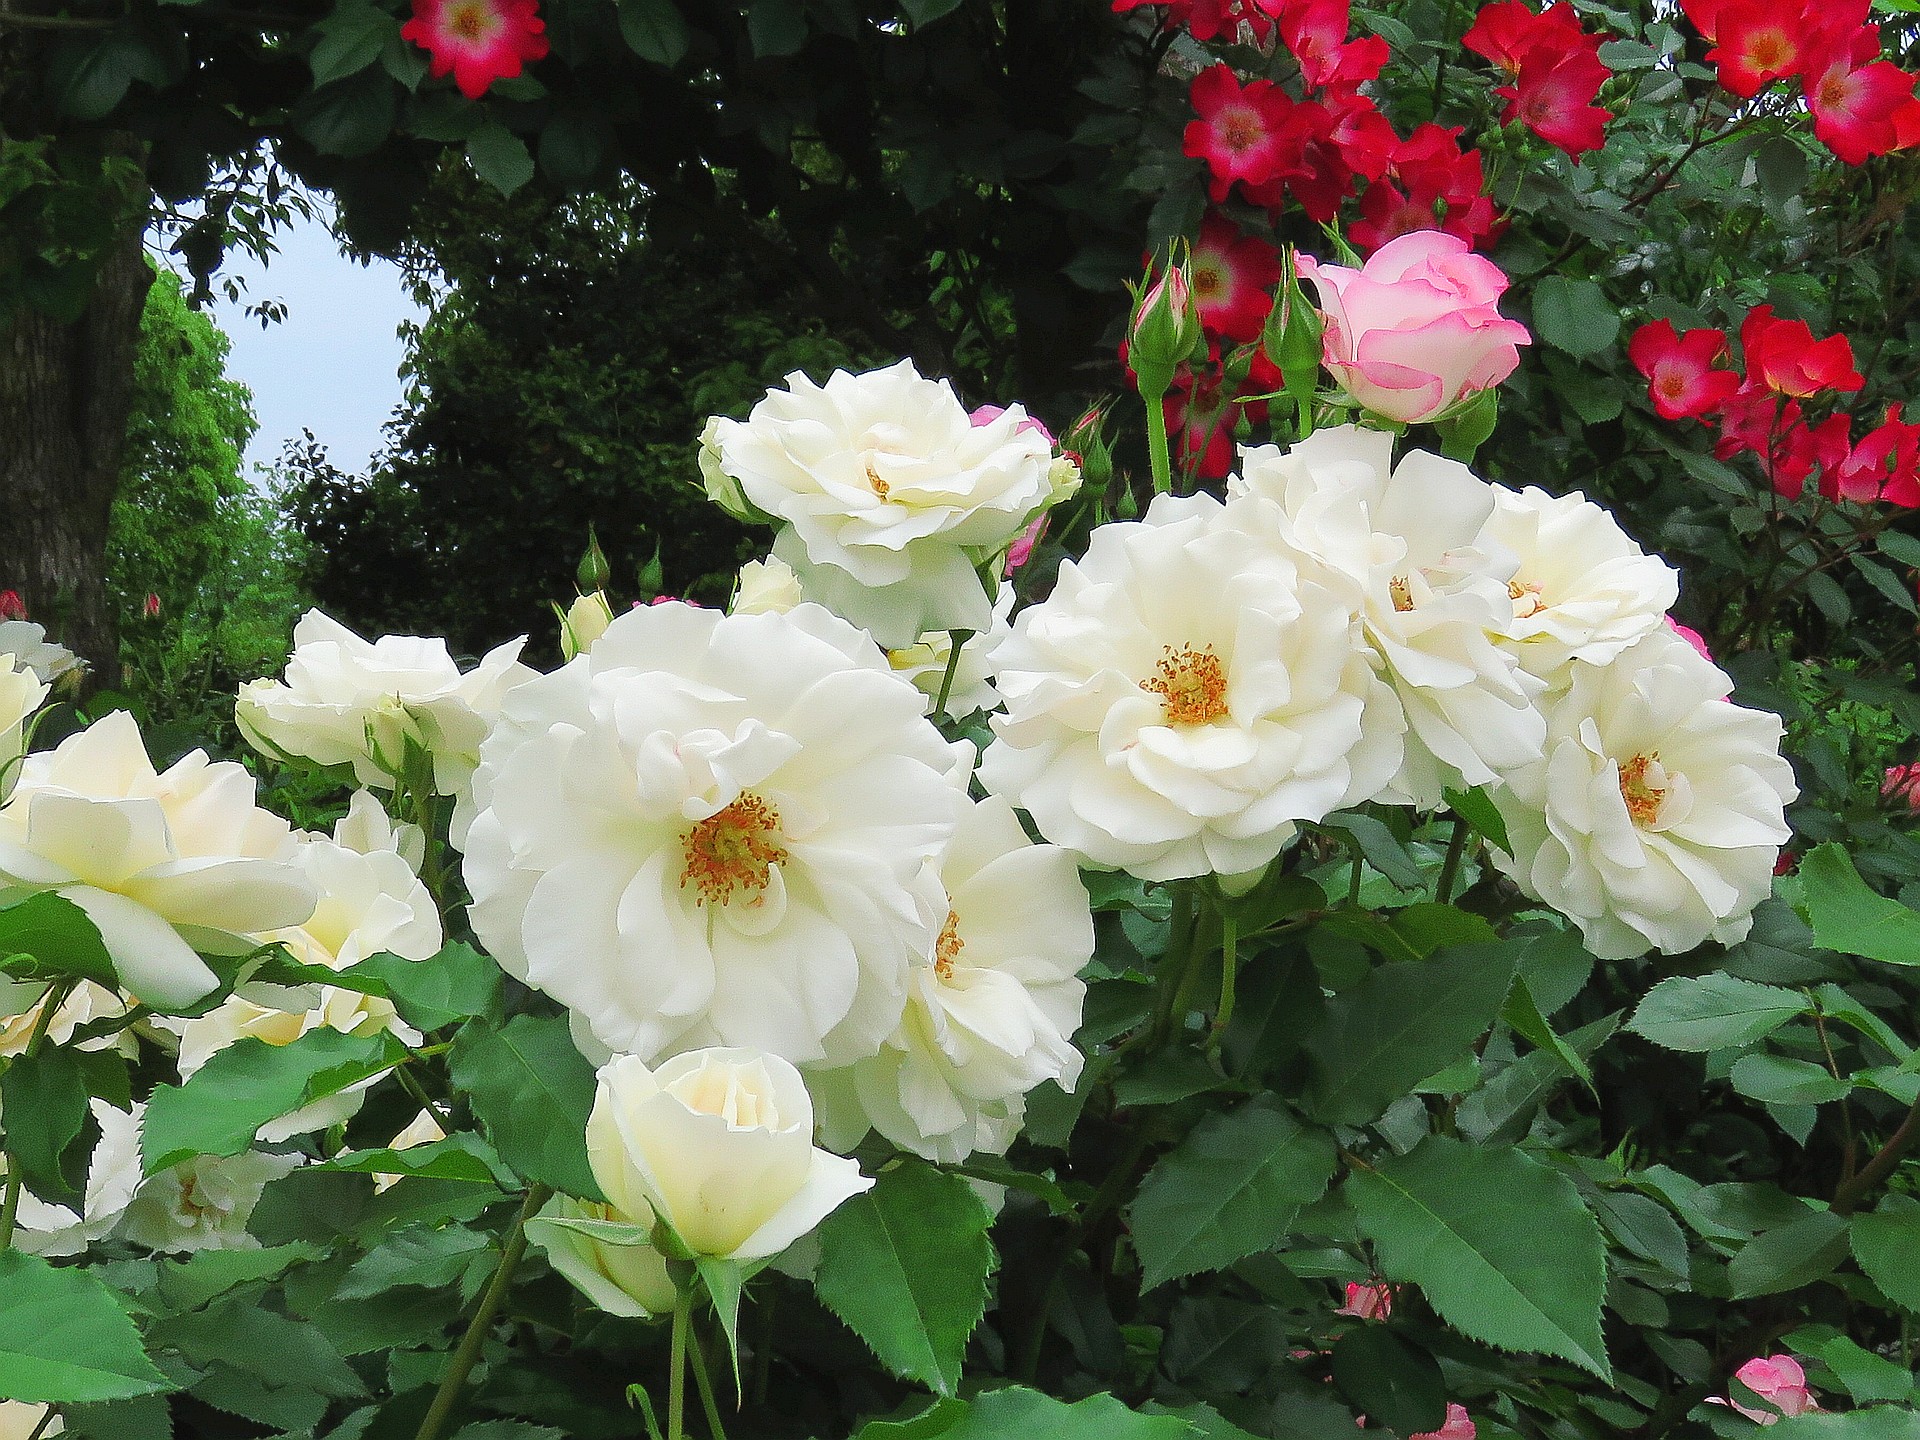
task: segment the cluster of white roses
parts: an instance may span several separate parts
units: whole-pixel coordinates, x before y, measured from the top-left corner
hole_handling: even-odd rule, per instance
[[[1729,679],[1668,626],[1677,577],[1584,498],[1494,487],[1455,462],[1415,451],[1393,464],[1391,435],[1348,427],[1245,453],[1225,498],[1159,496],[1140,520],[1102,525],[1045,600],[1014,616],[1005,559],[1078,483],[1078,469],[1020,409],[974,411],[907,365],[772,391],[745,421],[712,421],[701,444],[708,493],[736,514],[778,525],[770,558],[746,567],[731,614],[673,602],[566,618],[568,663],[544,676],[519,663],[515,641],[463,673],[441,640],[360,637],[315,611],[301,622],[286,677],[245,685],[236,710],[243,733],[266,754],[350,767],[363,789],[332,836],[302,834],[260,808],[247,771],[196,753],[158,772],[124,713],[23,758],[19,740],[49,677],[0,651],[0,902],[52,890],[98,927],[126,993],[81,984],[39,1028],[48,986],[0,981],[0,1053],[142,1005],[188,1010],[219,984],[203,957],[279,942],[308,965],[339,970],[377,951],[425,962],[442,948],[441,914],[419,875],[425,835],[390,820],[372,790],[447,796],[476,935],[507,972],[567,1008],[580,1049],[603,1068],[587,1146],[604,1201],[558,1197],[530,1231],[585,1294],[616,1313],[658,1312],[674,1300],[665,1259],[634,1239],[661,1221],[694,1253],[758,1261],[782,1251],[868,1182],[844,1155],[871,1133],[936,1162],[1007,1150],[1042,1082],[1071,1087],[1093,928],[1080,863],[1159,881],[1260,872],[1306,825],[1370,800],[1439,809],[1449,791],[1485,787],[1501,809],[1514,853],[1494,858],[1523,890],[1569,916],[1603,958],[1738,938],[1768,886],[1794,787],[1775,718],[1731,704]],[[22,1229],[51,1251],[114,1233],[159,1250],[237,1242],[260,1184],[298,1159],[266,1152],[138,1177],[138,1116],[96,1106],[102,1136],[83,1212],[23,1206]],[[185,1075],[243,1036],[283,1045],[318,1027],[415,1039],[387,1004],[344,987],[247,985],[196,1020],[141,1019],[137,1032],[173,1047]],[[360,1103],[355,1091],[264,1126],[267,1146],[347,1118]],[[934,726],[944,713],[994,712],[985,755]]]

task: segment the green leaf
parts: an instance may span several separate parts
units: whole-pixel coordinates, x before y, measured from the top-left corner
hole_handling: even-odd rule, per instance
[[[1483,786],[1464,791],[1447,789],[1442,793],[1446,803],[1478,833],[1508,855],[1512,854],[1511,843],[1503,817]]]
[[[323,154],[359,157],[377,148],[392,131],[397,111],[397,87],[383,69],[368,67],[332,84],[316,87],[296,108],[293,122],[296,129]]]
[[[1872,1213],[1854,1215],[1851,1220],[1851,1249],[1863,1272],[1890,1299],[1907,1311],[1920,1313],[1920,1202],[1906,1196],[1887,1196]]]
[[[76,1052],[51,1045],[33,1055],[19,1054],[0,1073],[0,1111],[5,1115],[6,1164],[17,1164],[27,1187],[42,1198],[59,1205],[84,1201],[89,1157],[99,1129],[91,1121],[86,1068]]]
[[[402,1286],[437,1288],[452,1284],[478,1258],[490,1252],[492,1245],[488,1235],[458,1226],[436,1228],[421,1223],[400,1228],[352,1265],[334,1293],[341,1300],[368,1298]]]
[[[401,1150],[375,1149],[346,1152],[307,1169],[311,1171],[334,1171],[399,1176],[418,1176],[469,1183],[498,1184],[494,1168],[499,1159],[480,1137],[470,1132],[460,1132],[442,1139]]]
[[[595,1072],[574,1046],[567,1018],[519,1015],[498,1030],[474,1020],[457,1032],[449,1060],[454,1084],[467,1094],[474,1112],[501,1158],[524,1180],[548,1184],[561,1192],[585,1199],[603,1199],[586,1159],[585,1128],[596,1094]]]
[[[1501,1013],[1504,1022],[1538,1049],[1551,1051],[1568,1071],[1582,1081],[1588,1090],[1597,1094],[1590,1069],[1584,1059],[1553,1029],[1536,1004],[1524,975],[1516,975]]]
[[[1816,847],[1804,858],[1799,871],[1800,903],[1814,932],[1814,943],[1823,949],[1901,965],[1920,965],[1920,912],[1874,892],[1862,880],[1848,855],[1838,844],[1829,842]]]
[[[1517,945],[1495,943],[1454,947],[1427,961],[1379,966],[1359,985],[1329,1001],[1324,1018],[1306,1038],[1313,1068],[1304,1095],[1305,1109],[1329,1123],[1361,1124],[1371,1120],[1420,1082],[1462,1057],[1497,1018],[1511,983],[1520,951]]]
[[[805,12],[799,0],[751,0],[747,13],[748,32],[754,55],[761,58],[789,56],[798,52],[804,45],[808,29]]]
[[[502,972],[493,960],[463,942],[451,942],[430,960],[413,961],[388,953],[377,954],[341,972],[339,981],[390,999],[403,1020],[425,1033],[461,1021],[490,1013],[496,1007],[503,988]]]
[[[1673,977],[1659,983],[1643,1000],[1628,1023],[1628,1029],[1667,1049],[1697,1052],[1750,1045],[1808,1009],[1807,999],[1793,991],[1740,979],[1722,972],[1698,977]]]
[[[198,1309],[238,1286],[278,1278],[295,1265],[319,1258],[324,1252],[317,1246],[298,1242],[255,1250],[204,1250],[182,1260],[162,1261],[159,1273],[159,1293],[168,1306],[177,1311]]]
[[[1624,1190],[1602,1192],[1596,1199],[1596,1207],[1604,1225],[1627,1250],[1658,1265],[1677,1276],[1686,1276],[1689,1270],[1689,1247],[1683,1231],[1668,1209],[1646,1195]]]
[[[1620,312],[1595,282],[1548,274],[1535,284],[1532,301],[1534,327],[1541,339],[1575,357],[1586,357],[1605,349],[1617,340],[1622,323]]]
[[[1727,1268],[1733,1296],[1740,1299],[1798,1289],[1822,1278],[1840,1264],[1848,1253],[1848,1220],[1829,1211],[1812,1211],[1785,1225],[1761,1232],[1734,1255]]]
[[[567,1440],[566,1432],[549,1426],[536,1425],[526,1421],[508,1420],[481,1421],[465,1426],[454,1435],[453,1440]]]
[[[1173,1150],[1159,1160],[1143,1182],[1130,1212],[1130,1226],[1143,1269],[1142,1287],[1149,1290],[1175,1277],[1221,1268],[1279,1243],[1300,1207],[1321,1198],[1338,1163],[1334,1141],[1326,1132],[1305,1126],[1273,1095],[1254,1097],[1231,1113],[1209,1115]]]
[[[112,989],[120,988],[117,972],[96,926],[80,907],[59,894],[45,891],[0,909],[0,972],[24,980],[82,977]]]
[[[1436,1431],[1445,1423],[1447,1403],[1443,1376],[1436,1361],[1424,1351],[1414,1349],[1384,1325],[1361,1325],[1351,1330],[1333,1346],[1331,1365],[1334,1382],[1357,1410],[1404,1436]]]
[[[1813,1062],[1770,1054],[1758,1053],[1744,1056],[1735,1062],[1730,1073],[1731,1082],[1738,1092],[1763,1103],[1781,1105],[1816,1105],[1833,1101],[1848,1095],[1853,1087],[1848,1080],[1834,1076],[1823,1066]]]
[[[1915,1376],[1904,1366],[1868,1350],[1844,1335],[1836,1335],[1802,1347],[1798,1336],[1790,1336],[1788,1343],[1816,1357],[1832,1369],[1856,1404],[1906,1401],[1913,1395]]]
[[[81,1269],[53,1267],[42,1260],[9,1250],[0,1253],[0,1398],[36,1403],[87,1404],[161,1393],[173,1388],[146,1356],[134,1325],[110,1288]]]
[[[958,9],[963,0],[901,0],[901,9],[915,27],[922,27],[942,18]]]
[[[321,36],[308,59],[317,87],[353,74],[375,63],[391,39],[399,34],[399,23],[391,14],[361,0],[346,0],[315,27]]]
[[[740,1262],[709,1256],[694,1256],[694,1265],[725,1337],[737,1395],[740,1389],[738,1317],[745,1279],[745,1269]]]
[[[224,1365],[236,1374],[228,1382],[236,1393],[270,1406],[277,1401],[304,1407],[308,1395],[348,1398],[366,1394],[365,1385],[320,1327],[264,1307],[252,1296],[243,1292],[211,1307],[167,1318],[154,1324],[149,1339],[156,1349],[176,1349],[188,1362],[201,1366]],[[258,1383],[242,1383],[241,1376]]]
[[[981,1393],[969,1404],[944,1400],[909,1421],[872,1421],[855,1434],[854,1440],[996,1440],[1195,1440],[1195,1427],[1186,1419],[1170,1414],[1146,1415],[1134,1412],[1110,1394],[1095,1394],[1071,1405],[1035,1391],[1018,1386]]]
[[[141,1139],[144,1173],[150,1175],[199,1155],[232,1156],[251,1147],[260,1126],[386,1072],[406,1058],[406,1046],[392,1034],[355,1035],[321,1027],[279,1047],[247,1037],[217,1052],[181,1086],[157,1086],[149,1102]]]
[[[871,1190],[840,1205],[820,1227],[821,1258],[814,1284],[821,1301],[852,1328],[894,1374],[925,1384],[944,1396],[957,1392],[966,1342],[983,1315],[996,1255],[987,1234],[992,1217],[967,1182],[911,1160],[884,1173]]]
[[[533,158],[525,142],[497,121],[490,120],[480,125],[467,140],[466,153],[476,172],[502,195],[511,195],[532,179],[535,169]]]
[[[1769,1440],[1913,1440],[1920,1427],[1914,1411],[1904,1406],[1876,1406],[1844,1413],[1811,1412],[1777,1421],[1767,1432]]]
[[[1612,1379],[1600,1324],[1606,1257],[1599,1227],[1567,1177],[1512,1148],[1476,1148],[1448,1137],[1431,1136],[1405,1155],[1385,1158],[1374,1170],[1356,1170],[1347,1182],[1361,1230],[1373,1242],[1385,1277],[1419,1285],[1440,1317],[1471,1338],[1506,1350],[1545,1352],[1574,1362],[1605,1380]]]
[[[642,59],[670,69],[683,58],[689,47],[689,36],[685,22],[673,0],[618,0],[618,17],[622,34],[630,48]]]

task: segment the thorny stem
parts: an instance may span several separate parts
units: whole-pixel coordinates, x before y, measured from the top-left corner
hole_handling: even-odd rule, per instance
[[[1879,1151],[1859,1172],[1837,1187],[1830,1209],[1838,1215],[1850,1215],[1868,1191],[1894,1169],[1907,1149],[1920,1135],[1920,1100],[1916,1100],[1896,1130]]]
[[[963,629],[948,631],[950,650],[933,714],[937,717],[945,714],[956,676],[961,653],[965,645],[973,636],[975,632]]]
[[[1172,486],[1170,451],[1164,409],[1160,396],[1145,397],[1150,460],[1155,494],[1170,493]]]
[[[1435,899],[1443,904],[1450,900],[1467,841],[1469,830],[1467,822],[1462,818],[1456,818],[1448,848],[1436,886]]]
[[[711,1440],[726,1440],[726,1432],[720,1416],[706,1361],[704,1346],[696,1339],[690,1350],[694,1376],[709,1428]]]
[[[1236,996],[1238,925],[1231,917],[1222,914],[1222,973],[1220,999],[1213,1024],[1206,1047],[1212,1052],[1218,1049],[1234,1013]]]
[[[415,1436],[415,1440],[439,1440],[453,1414],[466,1381],[477,1359],[492,1323],[502,1305],[528,1243],[524,1227],[553,1194],[552,1188],[544,1185],[531,1186],[502,1251],[501,1259],[438,1388],[433,1403]]]
[[[7,1158],[4,1200],[0,1202],[0,1253],[11,1247],[24,1183],[24,1172],[9,1154]],[[64,1002],[73,982],[61,981],[51,985],[44,996],[27,1045],[21,1058],[29,1061],[39,1053],[56,1012]]]
[[[1841,1111],[1845,1134],[1842,1175],[1842,1183],[1854,1176],[1857,1158],[1857,1139],[1849,1097],[1841,1096]],[[1830,1043],[1824,1015],[1816,1009],[1813,1016],[1816,1032],[1830,1073],[1837,1079],[1843,1078]]]
[[[683,1440],[684,1426],[686,1357],[692,1294],[690,1286],[678,1290],[672,1317],[669,1401],[667,1440]]]

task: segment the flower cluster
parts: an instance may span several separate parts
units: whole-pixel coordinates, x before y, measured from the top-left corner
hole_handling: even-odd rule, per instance
[[[1902,421],[1899,404],[1889,406],[1880,423],[1854,442],[1850,417],[1841,411],[1814,425],[1807,422],[1801,402],[1830,393],[1854,393],[1864,387],[1847,337],[1838,334],[1817,339],[1805,321],[1781,319],[1765,305],[1750,310],[1739,329],[1744,375],[1717,363],[1728,355],[1725,331],[1707,328],[1678,331],[1664,318],[1642,326],[1630,340],[1629,357],[1649,382],[1649,398],[1662,418],[1717,420],[1720,432],[1715,454],[1723,460],[1748,452],[1757,455],[1774,491],[1786,499],[1800,498],[1812,478],[1822,499],[1865,504],[1882,501],[1908,508],[1920,507],[1920,426]]]
[[[1881,38],[1865,3],[1822,5],[1803,0],[1682,0],[1682,11],[1712,46],[1705,58],[1716,67],[1720,84],[1737,96],[1750,100],[1782,80],[1798,80],[1816,135],[1843,162],[1854,165],[1920,141],[1920,102],[1914,98],[1916,76],[1881,58]]]
[[[1508,81],[1494,93],[1508,102],[1501,123],[1518,121],[1545,140],[1573,156],[1601,148],[1610,112],[1592,103],[1611,73],[1598,56],[1603,37],[1585,31],[1568,0],[1558,0],[1538,14],[1523,0],[1498,0],[1481,10],[1461,43],[1492,62]]]

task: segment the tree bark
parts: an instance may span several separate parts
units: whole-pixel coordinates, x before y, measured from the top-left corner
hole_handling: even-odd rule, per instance
[[[135,224],[115,244],[102,263],[88,307],[77,321],[65,324],[28,309],[0,334],[0,589],[18,589],[33,618],[46,624],[50,635],[88,660],[96,682],[111,685],[119,681],[117,618],[111,611],[105,585],[106,545],[111,507],[119,483],[141,317],[152,274],[144,255],[141,229]]]

